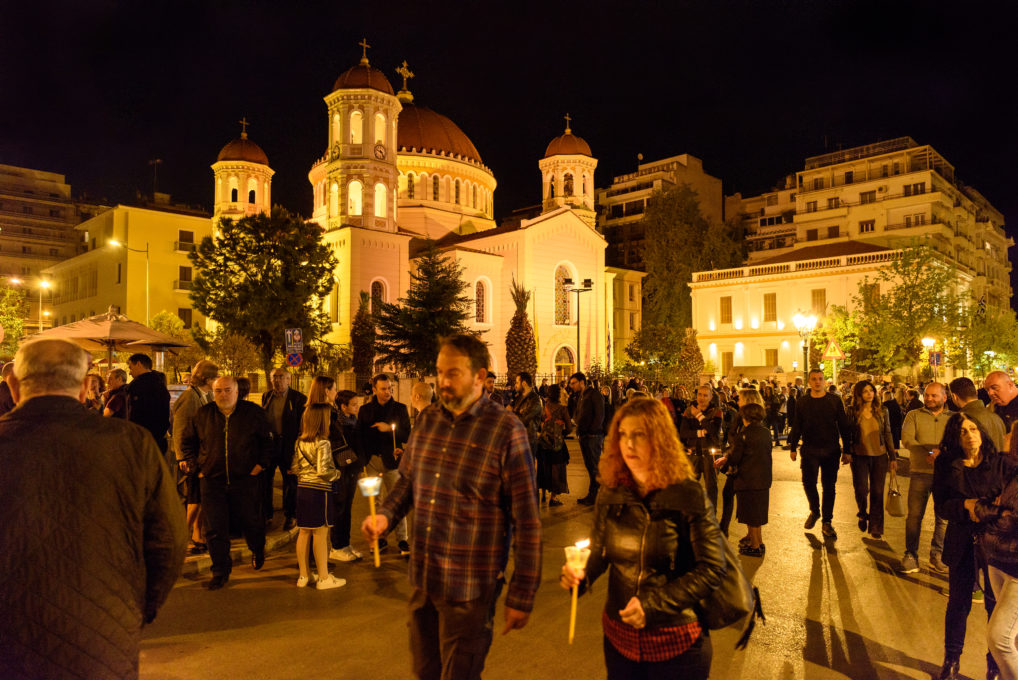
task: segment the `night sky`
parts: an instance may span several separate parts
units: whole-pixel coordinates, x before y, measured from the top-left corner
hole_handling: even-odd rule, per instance
[[[636,167],[638,152],[649,161],[686,152],[702,158],[706,171],[722,179],[725,193],[759,194],[802,167],[805,156],[904,135],[932,145],[955,166],[958,178],[980,190],[1007,218],[1011,234],[1018,228],[1015,8],[1009,3],[769,1],[504,3],[386,2],[10,2],[0,14],[0,162],[64,173],[77,194],[122,201],[153,185],[148,159],[161,158],[158,190],[172,193],[175,200],[211,208],[212,164],[220,148],[239,134],[238,118],[248,117],[250,137],[265,150],[274,169],[273,201],[308,216],[312,205],[307,171],[326,148],[326,96],[337,76],[358,61],[362,37],[371,42],[370,59],[398,89],[400,81],[393,71],[405,58],[417,76],[410,84],[417,103],[449,116],[470,137],[499,182],[495,197],[496,218],[540,200],[537,162],[549,141],[562,132],[565,112],[572,114],[574,132],[588,140],[598,161],[597,187]]]

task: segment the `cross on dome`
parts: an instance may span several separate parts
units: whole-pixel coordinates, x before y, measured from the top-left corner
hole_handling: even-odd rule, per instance
[[[411,71],[410,71],[406,60],[404,60],[399,68],[395,69],[395,72],[403,78],[402,90],[407,90],[408,79],[414,78],[415,74]]]
[[[242,125],[242,129],[241,138],[243,139],[247,139],[247,135],[246,128],[250,123],[246,120],[246,116],[237,122]]]
[[[566,120],[565,134],[572,134],[571,131],[570,125],[571,119],[572,121],[571,117],[568,113],[564,115],[565,122]]]
[[[367,51],[371,46],[367,42],[366,38],[364,38],[358,43],[362,48],[362,57],[360,63],[363,65],[368,65]]]

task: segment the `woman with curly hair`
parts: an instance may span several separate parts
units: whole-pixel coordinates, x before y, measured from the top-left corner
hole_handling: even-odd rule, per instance
[[[884,521],[884,498],[885,478],[889,468],[892,472],[897,470],[896,452],[890,427],[890,416],[887,409],[878,398],[876,388],[869,380],[861,380],[854,385],[852,393],[852,404],[849,415],[851,426],[851,467],[857,508],[858,526],[861,531],[868,530],[874,540],[882,537]]]
[[[605,659],[608,680],[631,678],[709,678],[712,653],[708,631],[699,624],[699,603],[720,585],[726,567],[721,532],[704,490],[697,482],[666,407],[656,399],[633,399],[620,407],[611,423],[599,465],[600,490],[596,502],[588,563],[585,570],[563,565],[560,583],[566,589],[580,584],[585,591],[604,571],[609,571],[607,602],[602,617]]]

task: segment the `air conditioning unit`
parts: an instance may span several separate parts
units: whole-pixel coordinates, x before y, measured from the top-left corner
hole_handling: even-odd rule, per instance
[[[879,186],[877,189],[878,192],[884,192],[886,191],[886,187],[884,186]]]

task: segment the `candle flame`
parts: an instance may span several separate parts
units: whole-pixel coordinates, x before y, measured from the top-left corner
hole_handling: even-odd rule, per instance
[[[590,544],[590,539],[585,539],[575,543],[575,547],[578,549],[583,549],[587,548]]]

